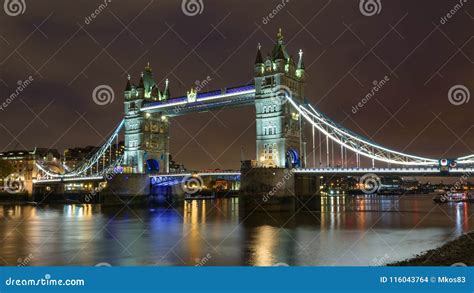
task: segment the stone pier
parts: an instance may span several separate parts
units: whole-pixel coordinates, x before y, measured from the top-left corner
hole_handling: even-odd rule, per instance
[[[264,168],[252,167],[247,164],[243,164],[241,171],[241,186],[239,200],[241,208],[247,211],[257,210],[276,211],[320,210],[319,177],[299,175],[294,173],[294,169],[282,168]]]
[[[114,176],[112,180],[108,181],[107,186],[100,194],[101,199],[100,202],[107,205],[121,204],[125,203],[130,204],[143,204],[147,202],[148,197],[150,194],[150,177],[146,174],[120,174]]]

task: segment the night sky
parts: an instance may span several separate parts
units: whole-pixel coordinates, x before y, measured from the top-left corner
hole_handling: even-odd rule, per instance
[[[180,1],[137,0],[125,1],[112,0],[96,18],[85,21],[103,1],[26,1],[26,12],[17,16],[9,16],[0,9],[0,105],[15,91],[18,81],[33,78],[32,83],[0,113],[0,150],[30,149],[34,146],[63,149],[68,147],[100,145],[123,116],[123,95],[127,73],[131,74],[133,83],[138,83],[140,73],[149,60],[156,80],[163,86],[165,78],[169,78],[172,96],[181,96],[197,82],[210,77],[209,90],[252,83],[254,75],[254,63],[257,44],[261,43],[264,54],[271,50],[278,28],[282,28],[289,52],[296,57],[299,49],[303,49],[307,71],[306,97],[319,109],[340,124],[387,147],[427,157],[457,157],[474,153],[473,101],[454,106],[447,97],[451,86],[462,85],[474,93],[474,43],[473,39],[474,7],[469,1],[442,25],[441,20],[459,1],[407,0],[403,1],[381,0],[380,14],[365,16],[360,12],[358,0],[290,0],[280,12],[265,25],[263,21],[281,1],[234,0],[219,1],[203,0],[203,12],[195,16],[185,16]],[[212,168],[238,168],[242,146],[247,160],[255,157],[255,138],[254,109],[250,107],[202,113],[172,119],[171,151],[177,160],[191,169]],[[114,101],[102,107],[93,102],[92,93],[98,85],[110,85],[115,93]],[[390,81],[354,115],[352,108],[371,90],[374,80],[381,81],[386,75]]]

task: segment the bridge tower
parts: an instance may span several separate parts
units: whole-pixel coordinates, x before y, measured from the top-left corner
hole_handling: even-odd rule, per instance
[[[125,144],[124,159],[124,172],[135,174],[154,173],[158,172],[169,173],[169,119],[161,113],[151,113],[142,111],[143,104],[150,102],[166,100],[170,97],[169,84],[167,79],[164,91],[161,92],[153,78],[152,69],[148,63],[141,75],[140,81],[138,86],[131,84],[129,75],[124,93]]]
[[[304,97],[305,71],[302,52],[300,49],[298,64],[288,53],[283,41],[283,36],[280,28],[277,39],[272,51],[264,60],[259,43],[255,64],[255,78],[256,136],[256,150],[258,165],[264,167],[274,167],[283,168],[304,167],[306,159],[306,144],[303,131],[303,123],[297,112],[287,100],[285,96],[290,96],[296,103],[303,103]]]

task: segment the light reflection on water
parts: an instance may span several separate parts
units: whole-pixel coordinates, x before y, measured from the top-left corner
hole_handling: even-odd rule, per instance
[[[16,265],[30,255],[27,265],[93,265],[104,262],[114,265],[244,265],[269,266],[281,263],[292,265],[379,265],[404,259],[436,246],[471,229],[474,223],[469,217],[472,213],[474,205],[465,203],[438,205],[432,203],[431,196],[338,196],[322,198],[321,212],[277,213],[256,212],[252,213],[239,211],[238,199],[184,202],[180,207],[102,207],[98,205],[74,205],[38,207],[11,205],[0,206],[0,264],[5,265]]]

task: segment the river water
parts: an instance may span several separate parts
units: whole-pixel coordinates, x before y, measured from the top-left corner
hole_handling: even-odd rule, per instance
[[[466,203],[434,204],[428,195],[392,196],[345,196],[322,198],[322,212],[309,212],[287,213],[277,212],[267,213],[263,211],[242,213],[239,209],[238,199],[225,199],[185,203],[177,207],[102,207],[98,205],[72,205],[50,206],[0,205],[0,264],[14,266],[61,266],[65,265],[160,266],[182,265],[231,266],[241,265],[260,266],[284,265],[313,266],[353,266],[364,265],[375,266],[406,259],[426,250],[434,248],[472,228],[474,224],[473,213],[474,205]]]

